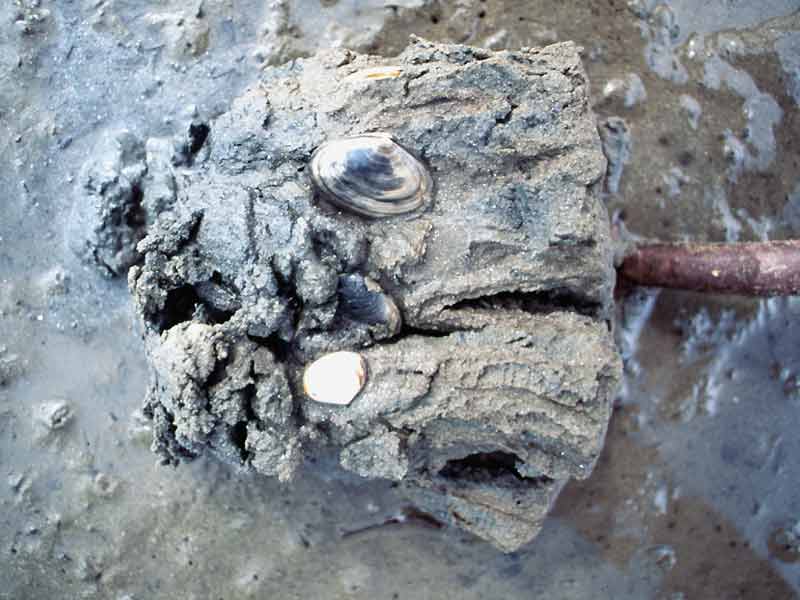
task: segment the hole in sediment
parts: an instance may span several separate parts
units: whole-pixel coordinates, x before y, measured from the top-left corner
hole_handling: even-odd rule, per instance
[[[546,476],[533,478],[523,476],[516,468],[517,463],[522,461],[514,454],[502,451],[471,454],[465,457],[448,461],[438,474],[442,477],[449,479],[467,480],[480,482],[511,477],[519,481],[524,481],[528,484],[543,485],[554,481]]]
[[[447,329],[438,329],[417,327],[403,326],[400,336],[384,343],[388,343],[395,340],[412,336],[435,337],[446,337],[452,334],[454,331]]]
[[[277,363],[282,363],[289,362],[292,358],[292,343],[281,338],[276,332],[266,337],[263,337],[250,334],[247,335],[248,339],[258,344],[267,348],[272,354]]]
[[[213,324],[223,323],[230,319],[234,313],[230,311],[220,310],[203,301],[194,286],[189,284],[185,284],[168,291],[163,310],[158,315],[157,323],[160,331],[165,331],[178,324],[192,319],[198,310],[202,310],[204,320]]]
[[[193,157],[201,150],[205,143],[210,132],[210,128],[208,124],[204,123],[192,123],[189,128],[189,154]]]
[[[444,308],[453,311],[468,309],[511,310],[515,309],[535,314],[563,311],[572,311],[583,315],[595,317],[601,312],[602,304],[581,296],[570,290],[561,289],[537,292],[503,292],[471,299],[466,299]]]
[[[140,185],[134,184],[131,188],[131,193],[130,201],[125,208],[124,219],[125,225],[133,229],[137,229],[143,227],[146,222],[146,218],[145,211],[143,207],[143,191]]]
[[[239,451],[242,462],[245,463],[250,459],[251,453],[246,449],[247,433],[247,421],[240,421],[233,426],[230,430],[229,437],[231,442]]]
[[[253,403],[256,399],[257,389],[255,384],[251,383],[242,389],[243,397],[243,409],[245,413],[245,417],[247,421],[258,421],[259,419],[254,410]]]
[[[191,319],[197,305],[202,303],[194,288],[187,284],[168,291],[166,300],[164,304],[164,308],[160,315],[161,319],[159,325],[159,330],[164,331],[180,323],[187,321]]]

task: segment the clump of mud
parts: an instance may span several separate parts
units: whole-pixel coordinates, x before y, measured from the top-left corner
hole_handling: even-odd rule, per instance
[[[588,83],[573,43],[513,52],[492,52],[459,45],[438,45],[417,39],[393,61],[336,50],[271,69],[224,114],[209,124],[193,124],[185,141],[151,140],[140,146],[127,143],[97,175],[89,168],[85,188],[99,221],[84,217],[82,253],[108,270],[120,273],[130,262],[129,282],[143,326],[152,379],[144,407],[155,430],[154,449],[170,463],[210,452],[233,465],[289,481],[306,458],[336,448],[343,467],[364,477],[396,479],[421,508],[511,551],[533,538],[564,481],[589,476],[602,446],[621,367],[608,325],[614,274],[607,216],[596,195],[606,166],[588,99]],[[383,219],[366,219],[337,209],[315,194],[307,168],[312,151],[324,141],[368,132],[386,132],[425,163],[435,183],[434,200],[416,213]],[[339,350],[360,351],[368,366],[367,385],[349,406],[321,405],[304,396],[301,383],[304,366],[325,353]],[[344,294],[353,278],[365,281],[394,301],[403,324],[361,320]],[[369,68],[395,66],[391,77],[362,76]]]

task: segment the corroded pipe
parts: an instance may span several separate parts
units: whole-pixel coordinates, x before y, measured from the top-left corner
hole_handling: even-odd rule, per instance
[[[734,294],[753,296],[775,296],[800,294],[800,240],[766,242],[714,244],[668,243],[643,244],[634,248],[627,254],[618,270],[621,279],[636,285],[680,289],[704,292]]]

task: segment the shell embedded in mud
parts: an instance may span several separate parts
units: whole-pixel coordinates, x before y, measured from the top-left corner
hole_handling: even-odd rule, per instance
[[[365,385],[367,376],[367,367],[365,359],[358,353],[349,351],[338,351],[323,356],[312,363],[306,368],[303,378],[303,385],[305,393],[313,400],[318,402],[345,406],[349,404],[358,394]]]
[[[402,324],[401,314],[397,306],[390,296],[383,292],[379,284],[371,279],[358,274],[347,274],[339,276],[339,291],[340,305],[345,315],[353,320],[372,325],[384,325],[388,331],[389,335],[394,335],[399,332]]]
[[[422,206],[430,195],[433,185],[432,179],[426,168],[409,152],[387,134],[375,133],[344,138],[324,143],[312,155],[310,169],[313,182],[326,199],[341,208],[367,217],[384,217],[408,213]]]
[[[401,76],[405,69],[401,66],[385,65],[386,66],[381,66],[364,69],[356,72],[348,76],[345,80],[354,81],[372,81],[397,78]]]

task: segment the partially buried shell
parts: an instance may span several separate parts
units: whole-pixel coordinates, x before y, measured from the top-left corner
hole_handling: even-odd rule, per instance
[[[328,200],[343,209],[368,217],[386,217],[410,212],[422,206],[430,196],[433,182],[426,168],[408,151],[386,134],[375,133],[344,138],[324,143],[312,155],[310,170],[312,179],[319,190]]]
[[[400,77],[404,71],[403,67],[388,65],[384,65],[360,70],[346,77],[346,81],[374,81],[388,79],[394,79]]]
[[[311,363],[305,370],[303,378],[303,385],[305,393],[313,400],[323,403],[339,405],[349,405],[365,385],[367,376],[367,368],[365,359],[358,353],[347,351],[339,351],[325,355]]]
[[[385,326],[386,332],[391,336],[399,332],[402,322],[400,311],[391,297],[384,293],[379,284],[371,279],[358,274],[347,274],[339,276],[339,295],[342,312],[351,319],[372,326],[376,325]]]

